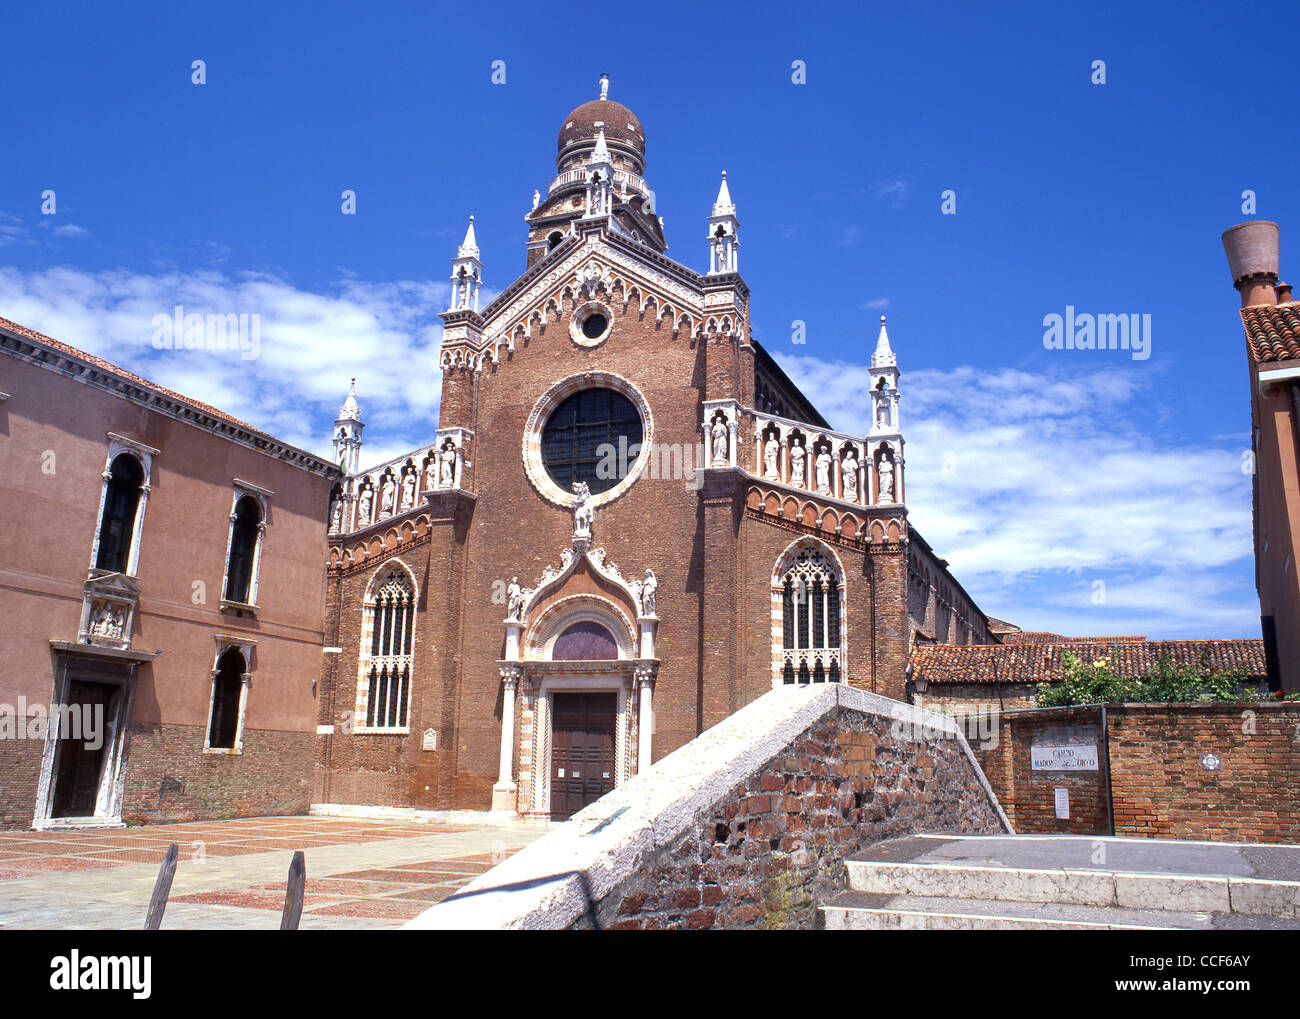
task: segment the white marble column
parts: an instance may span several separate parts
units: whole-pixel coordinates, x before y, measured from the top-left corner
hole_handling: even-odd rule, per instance
[[[638,773],[644,773],[652,766],[653,705],[652,693],[653,687],[653,677],[650,670],[638,669],[636,675],[639,692]]]
[[[499,764],[499,779],[493,788],[492,811],[516,811],[517,786],[513,779],[515,700],[520,674],[520,669],[506,667],[501,670],[503,685],[503,710],[502,733]]]

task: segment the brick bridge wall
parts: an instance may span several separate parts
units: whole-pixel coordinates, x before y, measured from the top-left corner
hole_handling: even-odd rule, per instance
[[[838,684],[774,690],[577,814],[574,818],[410,924],[419,928],[499,927],[706,928],[806,928],[816,925],[816,902],[845,885],[845,858],[878,840],[920,832],[993,833],[1005,831],[1004,818],[961,733],[951,719]]]

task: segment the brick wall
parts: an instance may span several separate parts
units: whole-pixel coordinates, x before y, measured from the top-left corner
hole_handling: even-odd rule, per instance
[[[37,795],[37,787],[44,747],[43,724],[41,738],[0,738],[0,829],[26,829],[31,826]],[[20,717],[14,724],[25,732],[28,720]]]
[[[1294,779],[1300,769],[1300,704],[1132,704],[1107,706],[1111,792],[1115,835],[1223,841],[1300,842],[1300,788]],[[1100,707],[1083,708],[1010,712],[1001,716],[997,746],[973,748],[1017,832],[1107,833],[1106,756],[1102,745]],[[1098,771],[1072,773],[1031,770],[1030,746],[1069,742],[1070,735],[1096,741],[1101,752]],[[1055,819],[1053,792],[1058,785],[1070,789],[1071,820]],[[1219,770],[1206,770],[1201,758],[1212,751],[1221,761]]]
[[[131,726],[121,819],[128,825],[238,817],[306,814],[309,808],[315,737],[306,733],[245,729],[241,754],[205,754],[203,727],[162,724],[136,723]]]

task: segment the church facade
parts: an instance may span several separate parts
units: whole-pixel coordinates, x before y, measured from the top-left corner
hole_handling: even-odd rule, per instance
[[[566,817],[778,684],[842,682],[898,699],[908,694],[906,668],[913,640],[958,644],[990,643],[989,621],[908,522],[898,364],[883,322],[861,385],[874,424],[866,437],[836,432],[750,333],[750,292],[740,271],[740,221],[725,173],[711,214],[700,219],[703,272],[671,259],[646,175],[646,139],[638,117],[608,96],[604,78],[600,98],[573,109],[559,131],[555,178],[526,215],[525,271],[481,309],[477,295],[484,275],[472,221],[452,264],[452,301],[444,318],[440,426],[427,443],[387,463],[362,467],[362,415],[353,388],[335,423],[335,451],[345,474],[331,492],[325,629],[314,802],[334,805],[493,809],[540,817]]]

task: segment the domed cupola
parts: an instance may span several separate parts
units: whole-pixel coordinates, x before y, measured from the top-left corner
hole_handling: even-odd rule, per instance
[[[608,75],[601,75],[601,97],[578,106],[566,116],[557,138],[557,170],[561,172],[588,159],[602,130],[615,165],[639,175],[644,174],[645,162],[645,136],[641,123],[635,114],[623,105],[607,98],[608,86]]]

